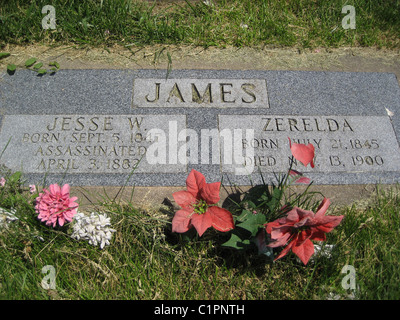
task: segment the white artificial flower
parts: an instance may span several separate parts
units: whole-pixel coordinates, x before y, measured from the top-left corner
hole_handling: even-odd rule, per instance
[[[323,245],[314,244],[314,255],[315,257],[319,257],[324,256],[328,258],[331,258],[331,253],[334,248],[334,245],[332,245],[326,244],[322,246]]]
[[[111,226],[110,219],[104,214],[100,214],[93,211],[90,216],[88,216],[81,212],[78,212],[74,217],[73,232],[71,237],[80,240],[87,240],[90,244],[95,246],[99,245],[102,250],[106,246],[104,245],[109,245],[112,237],[112,233],[117,231],[109,227]]]

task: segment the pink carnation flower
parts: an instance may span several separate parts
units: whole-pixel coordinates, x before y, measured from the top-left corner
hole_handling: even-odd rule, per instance
[[[69,193],[70,189],[70,185],[66,184],[61,188],[58,184],[53,184],[49,186],[49,190],[43,188],[43,193],[40,193],[36,200],[36,204],[35,209],[38,214],[38,218],[47,225],[55,227],[57,223],[62,227],[66,221],[68,222],[72,221],[73,217],[77,212],[78,204],[76,203],[77,197],[70,197]]]

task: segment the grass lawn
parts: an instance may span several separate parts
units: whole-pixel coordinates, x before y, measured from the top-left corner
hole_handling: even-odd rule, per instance
[[[105,47],[117,44],[130,48],[138,46],[157,44],[187,44],[206,47],[245,46],[296,46],[302,48],[352,46],[371,46],[391,48],[399,48],[400,20],[400,2],[396,0],[292,0],[288,1],[272,0],[213,0],[205,3],[193,0],[168,2],[157,1],[99,0],[72,1],[55,0],[50,2],[55,9],[56,29],[42,30],[42,20],[46,15],[41,13],[42,8],[48,4],[48,0],[6,0],[0,7],[0,45],[43,43],[56,45],[62,43],[86,44]],[[356,29],[346,29],[342,28],[342,20],[348,13],[342,13],[342,8],[346,5],[352,5],[355,9]]]
[[[136,208],[131,204],[107,200],[97,205],[97,211],[107,214],[115,231],[110,245],[103,249],[71,238],[72,229],[70,225],[53,229],[38,220],[33,201],[37,194],[32,195],[11,177],[8,184],[0,190],[0,207],[5,208],[15,208],[18,219],[3,225],[0,234],[0,298],[7,299],[258,299],[399,299],[400,259],[400,198],[397,187],[386,193],[378,192],[367,207],[353,206],[336,210],[332,204],[327,215],[345,215],[343,222],[328,235],[325,243],[335,245],[329,256],[317,256],[305,265],[292,253],[274,262],[259,254],[255,244],[245,252],[220,245],[229,238],[229,233],[218,232],[211,228],[200,238],[193,233],[181,234],[171,232],[171,220],[175,212],[170,207],[161,207],[156,210]],[[49,265],[54,268],[55,288],[46,290],[41,284],[43,277],[42,268]],[[355,282],[350,281],[346,265],[355,269]],[[236,218],[240,212],[233,206],[229,209]],[[310,203],[305,209],[316,208]],[[355,289],[349,287],[350,283],[355,283]]]

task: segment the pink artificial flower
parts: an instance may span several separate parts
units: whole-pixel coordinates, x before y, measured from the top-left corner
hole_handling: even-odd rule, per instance
[[[0,186],[3,187],[5,186],[6,180],[4,177],[1,177],[0,180]]]
[[[286,255],[290,250],[298,256],[305,265],[307,264],[314,251],[314,246],[311,240],[320,241],[325,241],[326,237],[325,233],[332,231],[342,220],[344,216],[324,216],[330,204],[330,199],[324,198],[317,211],[315,214],[311,211],[304,210],[296,207],[289,211],[286,216],[278,219],[265,225],[267,233],[271,235],[271,240],[275,241],[268,245],[270,247],[277,247],[287,245],[278,256],[275,260],[279,259]]]
[[[49,186],[49,190],[43,188],[43,193],[40,193],[36,200],[36,204],[35,209],[38,214],[38,218],[47,225],[55,227],[57,223],[62,227],[66,221],[68,222],[72,221],[73,217],[77,212],[78,204],[76,203],[77,197],[70,197],[69,193],[70,189],[70,185],[66,184],[61,188],[58,184],[53,184]]]
[[[29,190],[31,194],[34,194],[36,191],[36,186],[34,185],[29,185]]]
[[[186,181],[187,191],[179,191],[172,194],[176,202],[182,209],[177,211],[172,221],[172,232],[184,233],[194,226],[200,236],[211,226],[220,231],[225,232],[234,228],[234,224],[232,214],[226,209],[211,205],[217,203],[220,198],[219,196],[220,182],[210,183],[206,183],[204,175],[193,169],[189,174]]]
[[[309,144],[305,145],[305,144],[292,143],[290,138],[289,137],[290,148],[293,156],[305,166],[306,166],[310,163],[311,167],[314,168],[314,164],[313,160],[315,155],[315,149],[313,145]]]
[[[289,175],[294,178],[294,182],[299,183],[309,184],[311,181],[308,177],[302,176],[304,175],[300,172],[292,169],[292,170],[289,171]]]

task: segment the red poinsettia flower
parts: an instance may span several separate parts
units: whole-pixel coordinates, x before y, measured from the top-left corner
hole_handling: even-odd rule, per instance
[[[292,154],[296,160],[300,161],[304,166],[306,166],[310,163],[311,167],[314,168],[314,162],[313,162],[315,154],[315,149],[313,145],[309,144],[305,145],[305,144],[292,143],[290,137],[289,139],[290,147]]]
[[[286,255],[290,250],[298,256],[302,262],[306,265],[314,252],[314,246],[311,240],[320,241],[326,241],[326,234],[342,222],[343,216],[324,216],[330,204],[330,199],[324,198],[316,213],[296,207],[289,211],[286,216],[266,224],[266,230],[274,242],[268,245],[270,247],[278,247],[287,244],[275,260],[279,259]]]
[[[187,191],[179,191],[172,194],[176,202],[182,209],[177,211],[172,221],[172,232],[184,233],[194,226],[200,236],[211,226],[220,231],[225,232],[234,228],[234,224],[232,214],[227,210],[214,205],[220,200],[219,194],[220,182],[211,183],[207,183],[203,174],[193,169],[189,174],[186,181]]]

